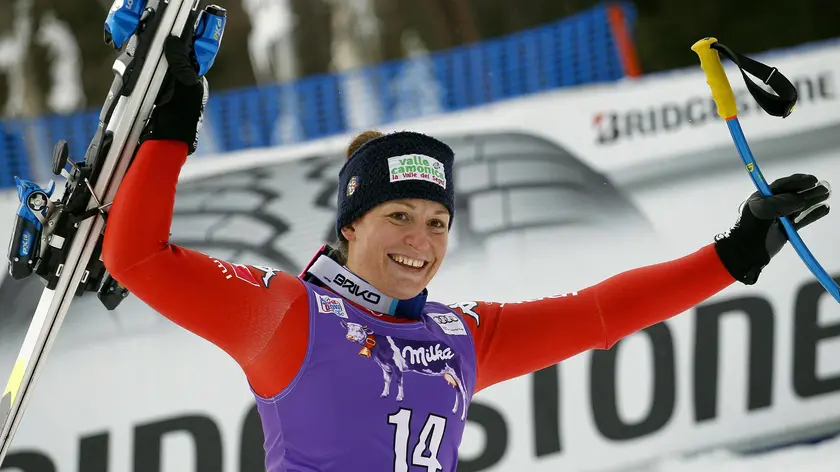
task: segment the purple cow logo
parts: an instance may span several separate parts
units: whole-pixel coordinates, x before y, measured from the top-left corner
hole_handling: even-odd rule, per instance
[[[359,355],[373,359],[382,370],[384,379],[384,387],[380,397],[389,397],[392,378],[396,376],[397,390],[396,401],[402,401],[404,397],[403,375],[408,372],[421,375],[441,377],[456,390],[452,413],[457,413],[459,405],[461,405],[461,421],[465,420],[467,411],[466,392],[462,381],[460,363],[455,360],[456,355],[449,346],[436,342],[406,340],[375,334],[370,328],[357,323],[342,321],[341,325],[347,330],[346,339],[362,345]]]

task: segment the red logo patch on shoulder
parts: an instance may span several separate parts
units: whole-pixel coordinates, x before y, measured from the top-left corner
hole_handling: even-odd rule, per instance
[[[230,263],[231,267],[232,266],[234,274],[237,278],[257,287],[261,287],[261,286],[257,279],[251,272],[246,265]]]

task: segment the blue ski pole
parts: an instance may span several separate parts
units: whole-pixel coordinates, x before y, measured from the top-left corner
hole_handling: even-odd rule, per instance
[[[721,62],[719,51],[731,59],[741,70],[750,93],[764,110],[773,116],[787,117],[793,110],[797,97],[795,88],[777,69],[769,67],[745,56],[733,52],[714,38],[709,37],[696,42],[691,49],[698,55],[720,117],[725,120],[735,145],[749,175],[759,192],[764,196],[773,195],[751,151],[738,119],[737,105],[735,97]],[[828,274],[815,258],[799,235],[789,218],[781,216],[780,221],[792,246],[801,259],[825,289],[836,301],[840,302],[840,286]],[[744,70],[760,78],[779,95],[773,95],[761,88],[750,80]]]

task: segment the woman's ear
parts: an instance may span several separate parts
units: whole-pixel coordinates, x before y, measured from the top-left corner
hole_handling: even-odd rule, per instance
[[[341,232],[344,237],[348,242],[354,240],[355,236],[355,229],[352,224],[346,226],[341,229]]]

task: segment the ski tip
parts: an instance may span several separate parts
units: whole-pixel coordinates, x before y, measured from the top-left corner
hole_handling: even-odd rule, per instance
[[[8,396],[8,408],[11,409],[11,406],[15,400],[23,382],[24,375],[27,362],[25,358],[19,358],[14,366],[3,394],[2,401],[0,402],[0,406],[5,405]]]

